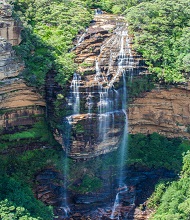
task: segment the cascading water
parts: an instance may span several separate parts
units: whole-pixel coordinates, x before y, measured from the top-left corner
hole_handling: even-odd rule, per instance
[[[89,31],[86,35],[84,45],[80,45],[83,35],[79,41],[79,47],[75,50],[82,56],[75,59],[79,64],[79,72],[85,70],[82,79],[79,74],[75,73],[71,83],[69,96],[67,100],[67,108],[68,112],[67,117],[64,118],[64,123],[68,126],[64,126],[65,130],[64,144],[65,150],[69,156],[77,160],[91,158],[117,149],[120,144],[120,157],[118,173],[118,190],[112,211],[112,213],[107,212],[107,216],[111,215],[111,219],[119,218],[119,210],[124,194],[129,191],[125,183],[125,179],[123,173],[123,167],[126,160],[127,148],[127,143],[128,123],[126,110],[127,100],[126,78],[132,76],[133,70],[133,57],[130,47],[130,43],[126,25],[122,22],[118,21],[118,25],[111,36],[105,40],[103,44],[96,48],[96,54],[99,49],[100,53],[94,60],[94,52],[93,54],[93,58],[85,59],[90,63],[93,59],[95,66],[96,73],[94,76],[94,65],[90,66],[84,68],[80,63],[85,62],[83,51],[89,56],[91,50],[87,48],[83,49],[86,41],[91,43],[91,37],[93,42],[97,42],[97,34],[93,28],[89,27]],[[63,205],[65,212],[68,210],[68,205],[66,200]],[[65,164],[65,177],[67,177],[68,168],[68,164]],[[64,184],[66,189],[66,181]],[[66,198],[66,190],[64,196]],[[102,172],[102,177],[104,174],[102,170]]]
[[[76,44],[70,51],[71,52],[77,48],[77,47],[81,45],[81,44],[84,40],[87,32],[88,30],[88,28],[86,28],[85,32],[79,37]]]
[[[98,8],[99,9],[95,9],[95,15],[98,15],[103,14],[102,10]]]
[[[67,186],[68,168],[68,159],[67,154],[69,153],[70,147],[70,139],[71,131],[72,117],[75,115],[80,113],[80,92],[79,90],[81,78],[80,74],[74,73],[70,88],[70,95],[68,105],[72,106],[72,114],[63,119],[63,124],[65,125],[63,133],[63,141],[64,143],[66,156],[64,160],[64,187],[63,200],[62,207],[61,207],[64,212],[64,218],[66,218],[69,216],[70,210],[67,200]]]
[[[81,77],[79,74],[75,73],[74,73],[72,82],[71,83],[71,87],[70,85],[71,93],[70,91],[72,100],[71,104],[73,107],[73,114],[79,114],[80,112],[80,94],[79,89],[80,85]]]
[[[62,209],[64,213],[63,212],[64,216],[62,217],[66,218],[69,217],[70,209],[68,205],[67,198],[67,182],[68,166],[68,160],[67,162],[68,158],[66,157],[65,157],[63,165],[64,165],[64,186],[63,184],[64,188],[63,199],[61,210]]]
[[[119,219],[119,212],[117,212],[117,216],[115,216],[115,213],[120,204],[120,195],[125,193],[128,191],[128,187],[126,185],[124,180],[123,169],[127,155],[127,144],[128,124],[128,119],[126,111],[127,99],[127,95],[126,74],[127,70],[131,77],[132,76],[131,72],[132,72],[133,61],[132,54],[131,50],[129,46],[129,39],[127,31],[122,31],[121,36],[121,45],[118,62],[118,72],[122,71],[123,77],[123,87],[122,106],[122,110],[125,115],[125,124],[120,149],[119,166],[119,170],[118,174],[119,176],[118,187],[118,192],[116,196],[114,204],[110,218],[114,220],[115,217]],[[124,48],[124,36],[126,39],[126,48]]]
[[[127,143],[128,125],[128,120],[126,110],[127,99],[126,78],[125,73],[123,73],[123,88],[122,105],[122,109],[125,115],[125,123],[124,128],[123,135],[120,148],[120,153],[119,170],[118,174],[119,176],[118,187],[119,185],[118,192],[115,199],[114,204],[110,218],[113,219],[115,218],[115,214],[116,210],[120,203],[120,194],[122,194],[128,191],[128,189],[124,181],[123,168],[125,161],[127,153]],[[118,218],[119,220],[119,215]]]
[[[91,117],[92,110],[93,104],[92,96],[92,92],[88,92],[87,102],[88,110],[89,117]]]
[[[107,136],[110,126],[110,120],[113,119],[114,121],[114,110],[115,112],[114,100],[112,100],[112,90],[111,90],[107,88],[100,87],[99,89],[99,93],[100,99],[98,108],[99,118],[99,137],[103,142],[107,142]]]

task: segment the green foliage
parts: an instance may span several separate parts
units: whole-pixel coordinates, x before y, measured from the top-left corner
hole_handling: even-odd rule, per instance
[[[132,135],[129,136],[128,164],[136,164],[136,166],[141,166],[143,165],[152,168],[157,168],[162,167],[179,172],[181,168],[182,164],[182,153],[187,151],[190,150],[190,143],[187,141],[182,142],[180,139],[167,139],[167,138],[156,133],[153,133],[153,134],[146,136],[142,134]]]
[[[81,133],[85,132],[85,129],[83,125],[81,124],[76,124],[75,129],[76,129],[76,133]]]
[[[182,173],[181,173],[183,177],[188,178],[190,177],[190,154],[189,150],[185,156],[184,154],[183,162]]]
[[[157,220],[161,220],[176,219],[176,220],[183,219],[189,219],[190,213],[190,181],[189,176],[190,172],[190,154],[188,151],[187,153],[183,159],[183,166],[181,175],[182,175],[180,179],[179,180],[172,183],[166,188],[165,187],[160,185],[160,189],[155,191],[153,195],[150,200],[152,202],[153,200],[158,202],[155,203],[157,209],[155,213],[152,217],[151,219]]]
[[[149,208],[153,208],[153,209],[157,208],[160,203],[160,201],[163,195],[166,190],[166,186],[167,187],[165,182],[163,181],[160,182],[156,185],[155,190],[154,192],[148,200],[148,206]]]
[[[93,8],[100,8],[105,11],[108,12],[118,14],[122,13],[127,8],[129,8],[140,3],[140,2],[151,1],[149,0],[117,0],[118,1],[112,0],[95,0],[97,1],[89,0],[84,0],[87,4],[88,7]]]
[[[6,199],[2,201],[0,201],[0,218],[3,220],[34,220],[39,220],[43,219],[41,218],[36,217],[38,218],[31,217],[30,213],[23,207],[17,206],[19,207],[15,206],[12,202],[10,202]]]
[[[186,0],[167,1],[169,0],[153,0],[155,1],[141,3],[135,7],[133,7],[126,11],[126,16],[130,26],[134,34],[135,42],[134,46],[137,51],[141,53],[146,60],[147,58],[147,63],[149,66],[149,70],[157,74],[158,78],[163,80],[167,82],[185,82],[184,73],[189,73],[189,69],[190,37],[190,29],[189,25],[190,13],[190,6]]]
[[[72,42],[75,36],[87,26],[92,18],[91,14],[85,6],[86,6],[85,2],[78,0],[71,1],[71,0],[66,1],[54,0],[53,1],[47,0],[30,0],[26,1],[20,0],[15,0],[14,5],[14,11],[15,17],[21,19],[24,27],[22,34],[22,41],[20,45],[15,47],[18,55],[20,55],[25,62],[26,67],[23,74],[30,84],[40,87],[44,86],[46,73],[51,70],[56,70],[57,74],[56,78],[61,87],[68,80],[73,73],[76,67],[73,61],[74,55],[68,51],[72,48]]]
[[[9,178],[5,176],[4,176],[0,178],[0,200],[5,200],[0,202],[0,210],[4,211],[0,214],[3,219],[6,219],[6,217],[14,216],[15,217],[10,219],[20,219],[21,217],[25,217],[29,218],[31,216],[30,215],[39,219],[47,219],[51,220],[53,215],[52,214],[52,209],[47,207],[41,202],[35,199],[31,190],[16,180],[12,178]],[[41,218],[37,218],[38,217],[42,217]]]
[[[92,67],[93,65],[93,63],[86,63],[84,62],[80,64],[80,66],[85,68],[86,67]]]
[[[134,98],[139,97],[139,96],[141,93],[149,91],[153,89],[154,88],[154,84],[152,78],[152,76],[145,76],[143,77],[134,77],[133,80],[131,80],[129,79],[127,83],[128,94],[129,98],[130,99]]]
[[[93,192],[97,191],[98,190],[102,187],[102,183],[100,179],[97,177],[93,176],[85,175],[82,180],[82,184],[81,182],[80,186],[71,188],[74,190],[75,190],[80,193]]]
[[[61,170],[61,159],[59,155],[60,152],[53,149],[35,149],[37,150],[27,151],[22,154],[18,155],[11,154],[3,159],[1,165],[5,171],[7,173],[12,176],[16,179],[25,181],[28,184],[32,185],[32,181],[34,177],[35,174],[42,169],[43,169],[48,166],[53,166],[51,165],[58,166]],[[25,169],[28,168],[30,169]]]
[[[27,220],[40,219],[49,220],[53,219],[52,207],[47,207],[41,202],[35,199],[33,193],[31,189],[34,183],[34,177],[36,173],[45,168],[49,166],[54,166],[62,170],[61,157],[61,152],[54,149],[38,149],[24,152],[21,154],[11,153],[11,152],[7,155],[1,155],[0,166],[0,200],[4,200],[7,199],[6,204],[0,202],[0,211],[1,207],[5,212],[0,213],[3,214],[2,219],[29,219]],[[9,204],[11,204],[12,209],[10,213],[7,210],[7,206],[9,210]],[[17,210],[20,210],[20,206],[23,211],[20,214],[21,216],[18,215]]]
[[[11,134],[5,134],[0,136],[0,150],[3,150],[9,147],[23,146],[23,145],[35,142],[42,143],[47,143],[51,145],[55,145],[57,144],[49,127],[45,119],[41,119],[41,120],[33,125],[33,128],[29,129],[26,131],[22,131]]]
[[[183,141],[179,139],[169,139],[154,132],[153,134],[146,136],[142,134],[129,135],[128,146],[127,158],[125,162],[124,166],[130,166],[140,168],[145,167],[151,169],[162,168],[166,168],[178,172],[181,170],[182,162],[182,156],[183,152],[190,150],[190,145],[189,141]],[[95,191],[101,188],[102,183],[102,179],[101,177],[102,173],[107,173],[111,170],[112,175],[115,176],[118,174],[117,171],[120,164],[120,157],[121,153],[119,148],[117,151],[104,155],[95,158],[90,160],[86,161],[77,162],[77,165],[70,162],[69,171],[69,176],[68,178],[70,183],[69,188],[75,191],[84,193],[86,192]],[[161,191],[165,189],[162,182],[162,186],[159,186],[158,191],[160,192],[156,200],[155,204],[159,203],[159,199],[162,195]],[[76,186],[73,183],[80,181],[82,182]],[[96,184],[99,187],[94,188]],[[108,179],[109,182],[109,176]]]

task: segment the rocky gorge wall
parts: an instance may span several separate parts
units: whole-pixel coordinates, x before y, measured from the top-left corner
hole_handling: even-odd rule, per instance
[[[122,137],[122,133],[124,129],[124,121],[125,115],[123,111],[122,103],[124,80],[132,80],[136,75],[147,74],[143,59],[132,50],[132,43],[128,41],[123,19],[110,15],[104,14],[96,16],[90,27],[76,41],[76,45],[73,49],[76,55],[75,63],[79,64],[77,72],[81,75],[74,74],[73,79],[67,87],[69,91],[65,101],[62,106],[68,115],[64,118],[66,125],[62,124],[65,131],[66,137],[64,145],[63,145],[69,156],[75,159],[84,159],[93,157],[110,152],[116,149]],[[20,41],[20,33],[18,33],[19,28],[16,23],[12,22],[10,26],[2,25],[2,36],[0,42],[0,77],[1,81],[0,86],[0,125],[2,134],[13,133],[21,128],[25,130],[39,120],[40,117],[44,115],[44,109],[46,105],[44,100],[35,88],[27,86],[21,75],[24,65],[16,56],[11,45],[17,45]],[[140,133],[148,134],[155,132],[171,137],[184,137],[189,138],[190,111],[189,98],[189,85],[185,86],[172,86],[168,89],[159,87],[151,91],[141,94],[141,98],[136,98],[129,105],[128,111],[129,129],[129,133],[133,134]],[[77,193],[69,192],[70,201],[72,205],[73,219],[88,219],[82,216],[92,215],[91,219],[96,219],[103,215],[103,219],[109,219],[116,191],[116,174],[114,178],[111,171],[105,170],[100,177],[103,179],[102,191],[89,193]],[[131,171],[127,170],[125,176],[129,177],[128,184],[130,190],[123,202],[124,203],[123,212],[130,209],[130,219],[146,219],[148,214],[135,209],[134,204],[138,205],[144,202],[148,196],[152,193],[153,189],[147,189],[147,182],[149,182],[148,187],[152,187],[162,176],[168,177],[168,173],[164,171],[146,172]],[[64,187],[59,183],[62,183],[65,177],[52,169],[47,169],[36,176],[37,185],[36,190],[36,197],[40,200],[49,205],[58,206],[55,210],[56,215],[61,216],[64,214],[62,204]],[[47,86],[47,99],[51,102],[54,95],[52,90],[57,86],[55,82],[52,85],[50,79]],[[114,106],[118,106],[118,108],[104,109],[104,103],[109,101],[110,97],[114,99]],[[125,69],[125,76],[118,71],[118,65],[121,60],[122,57],[122,70]],[[109,120],[107,120],[107,115],[99,116],[112,109],[113,111]],[[108,84],[113,82],[115,88],[110,92],[108,92]],[[122,48],[121,43],[122,36],[126,44],[123,48],[125,55],[121,54]],[[72,185],[78,188],[83,180],[79,179]],[[59,133],[56,137],[62,145],[63,136]],[[97,203],[99,203],[101,208],[96,211]],[[54,111],[52,105],[50,110],[53,116]],[[109,202],[110,208],[103,206]],[[99,122],[101,119],[105,119],[106,123]],[[12,14],[6,14],[6,22],[10,15]],[[50,73],[49,79],[54,75]],[[118,28],[122,29],[117,30],[118,23],[120,23]],[[9,33],[15,30],[14,34]],[[70,132],[71,136],[66,136]],[[91,212],[91,207],[95,209]],[[85,175],[86,169],[83,170]]]
[[[72,82],[70,80],[70,87],[67,88],[68,92],[64,106],[66,112],[66,116],[62,121],[61,125],[63,128],[61,132],[62,136],[58,139],[70,157],[77,159],[89,158],[110,152],[117,149],[120,143],[124,129],[125,124],[126,98],[126,81],[130,79],[135,75],[138,75],[146,72],[143,61],[131,48],[131,43],[128,34],[127,25],[123,17],[107,14],[97,14],[94,18],[89,28],[76,39],[75,46],[72,51],[76,54],[75,62],[78,66],[77,73],[74,73]]]
[[[67,138],[68,133],[64,133],[63,136],[58,137],[60,144],[66,138],[66,142],[63,145],[69,155],[74,158],[88,158],[109,152],[116,149],[120,140],[122,131],[124,127],[121,123],[121,114],[115,117],[115,125],[109,121],[108,130],[107,137],[114,136],[115,139],[110,138],[106,139],[107,145],[100,141],[94,141],[99,139],[100,112],[98,112],[101,107],[101,102],[106,102],[106,100],[101,99],[108,85],[113,82],[114,92],[118,89],[122,94],[122,89],[123,83],[122,78],[122,74],[118,74],[118,65],[120,58],[122,36],[125,43],[123,47],[125,51],[124,60],[122,66],[127,81],[132,81],[137,76],[140,78],[149,73],[146,68],[144,60],[132,49],[132,40],[127,31],[127,24],[122,17],[106,14],[95,15],[94,19],[88,29],[83,33],[81,33],[75,41],[75,46],[72,51],[76,54],[75,62],[78,66],[77,74],[75,73],[72,81],[70,81],[70,87],[66,88],[70,91],[64,106],[67,112],[69,122],[71,126],[65,128],[64,130],[70,129],[71,138]],[[138,133],[149,134],[155,132],[166,136],[170,138],[177,137],[190,138],[189,129],[190,120],[189,103],[189,84],[186,85],[171,86],[158,85],[151,91],[139,94],[139,98],[132,99],[128,106],[128,113],[129,133],[134,134]],[[121,107],[121,93],[117,98],[115,94],[111,98],[116,99]],[[127,97],[130,98],[130,92]],[[103,88],[100,92],[100,87]]]
[[[21,31],[21,27],[18,22],[15,21],[12,16],[12,12],[13,6],[9,4],[4,0],[3,3],[1,0],[0,5],[0,14],[1,18],[0,25],[0,36],[5,39],[14,46],[14,45],[18,45],[21,41],[21,37],[20,35]]]
[[[0,14],[1,18],[0,27],[0,80],[0,125],[2,134],[10,133],[14,133],[14,129],[17,128],[17,132],[22,126],[22,130],[34,124],[44,113],[45,101],[37,91],[35,88],[27,86],[21,75],[22,71],[24,68],[24,63],[18,59],[12,46],[17,45],[21,42],[21,28],[18,23],[13,20],[12,15],[12,7],[8,4],[4,3],[3,5],[1,2]]]
[[[95,16],[89,28],[83,33],[81,33],[75,41],[75,46],[72,51],[76,54],[75,62],[78,66],[78,72],[81,78],[78,81],[79,95],[81,100],[80,105],[80,114],[76,114],[72,118],[72,139],[73,143],[72,147],[69,151],[70,156],[78,158],[83,157],[92,157],[116,149],[123,128],[120,123],[123,118],[116,114],[115,126],[111,132],[116,138],[114,139],[109,139],[111,146],[99,145],[94,141],[99,135],[99,129],[97,113],[100,106],[100,97],[99,83],[106,89],[105,77],[110,83],[114,78],[114,86],[115,90],[122,88],[123,84],[121,74],[117,74],[118,65],[121,46],[120,44],[121,38],[117,38],[118,29],[122,27],[126,23],[123,18],[107,14],[102,14]],[[29,87],[22,78],[21,73],[25,65],[16,56],[12,46],[17,45],[21,42],[21,25],[12,18],[12,6],[5,3],[1,3],[0,12],[1,19],[0,26],[0,78],[1,82],[0,87],[0,126],[5,134],[10,129],[15,127],[33,125],[44,113],[44,109],[46,105],[45,101],[34,87]],[[140,94],[140,97],[133,100],[129,105],[128,113],[129,127],[129,133],[133,134],[140,133],[147,134],[155,132],[162,134],[168,137],[182,137],[189,138],[190,115],[189,98],[189,84],[186,86],[171,86],[167,89],[162,86],[158,86],[150,92]],[[132,40],[128,40],[128,49],[125,45],[126,54],[130,60],[130,65],[126,74],[131,79],[137,75],[147,74],[143,59],[132,50]],[[67,95],[67,102],[63,105],[68,115],[73,115],[71,105],[69,108],[65,106],[71,101]],[[57,138],[61,144],[63,136],[56,133]],[[73,86],[71,80],[69,85],[67,86],[68,90],[72,90],[70,86]],[[47,100],[52,98],[47,93]],[[128,50],[132,51],[131,58]],[[96,75],[99,68],[100,75]],[[50,106],[52,113],[54,107]],[[121,105],[121,99],[118,104]],[[52,90],[49,87],[48,91]],[[110,128],[113,127],[110,123]],[[47,83],[46,87],[50,85]],[[117,98],[115,93],[114,97]]]
[[[134,134],[138,133],[149,134],[155,132],[166,136],[170,138],[179,137],[190,139],[190,86],[189,81],[186,85],[170,86],[167,89],[157,85],[157,87],[150,92],[144,93],[141,98],[135,99],[129,106],[128,112],[129,126],[129,133]]]

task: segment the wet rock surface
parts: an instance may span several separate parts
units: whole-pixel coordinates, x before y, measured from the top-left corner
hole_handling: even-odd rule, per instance
[[[138,220],[143,219],[148,219],[148,217],[153,211],[146,209],[146,201],[150,196],[154,190],[155,185],[159,179],[164,178],[176,178],[176,175],[172,172],[164,169],[150,170],[139,170],[131,168],[123,172],[126,177],[126,181],[127,189],[125,190],[117,188],[117,179],[114,178],[111,180],[104,181],[102,189],[97,192],[89,193],[79,194],[70,190],[68,193],[68,197],[67,199],[69,202],[70,213],[68,218],[64,217],[65,212],[61,205],[63,201],[64,190],[62,182],[64,178],[60,173],[56,171],[52,168],[50,168],[39,173],[36,177],[36,197],[41,200],[45,203],[54,206],[54,211],[56,218],[60,220],[67,219],[76,219],[95,220],[100,219],[104,220],[109,219],[118,219],[134,219]],[[119,190],[120,192],[119,199],[119,203],[114,214],[114,218],[111,218],[115,197]],[[140,204],[145,207],[143,209],[137,208]],[[106,177],[111,175],[108,171]]]
[[[70,83],[70,87],[66,88],[70,91],[67,96],[64,106],[66,112],[61,124],[62,129],[57,132],[56,138],[62,145],[68,156],[77,160],[90,158],[116,150],[120,144],[124,130],[126,114],[125,112],[126,108],[123,104],[123,99],[126,102],[124,83],[134,75],[145,74],[147,69],[143,66],[143,61],[132,49],[132,44],[128,34],[127,25],[123,17],[119,17],[114,15],[104,14],[99,14],[95,16],[90,27],[76,39],[75,46],[72,51],[76,54],[75,62],[78,66],[78,71],[73,75],[73,79]]]

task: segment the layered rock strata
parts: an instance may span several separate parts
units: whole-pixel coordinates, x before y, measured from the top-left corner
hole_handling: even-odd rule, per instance
[[[1,15],[0,34],[1,34],[0,41],[0,99],[0,121],[1,133],[5,134],[13,131],[15,127],[29,126],[34,124],[38,120],[38,116],[41,117],[44,112],[45,103],[43,99],[37,92],[35,88],[29,87],[26,84],[24,80],[20,78],[21,73],[24,68],[24,63],[19,60],[16,56],[14,50],[12,49],[12,45],[17,45],[20,41],[20,32],[21,28],[17,24],[12,18],[12,10],[11,6],[5,3],[6,4],[1,4],[0,15]]]
[[[96,15],[90,27],[76,40],[76,44],[72,51],[76,54],[75,64],[78,64],[78,71],[73,75],[73,79],[70,83],[70,91],[67,97],[66,104],[66,116],[62,122],[62,128],[63,146],[70,157],[77,159],[89,158],[115,150],[119,146],[124,128],[125,123],[126,97],[125,84],[126,80],[137,74],[146,73],[143,60],[132,51],[130,39],[128,34],[127,25],[122,17],[105,14]]]
[[[186,86],[184,85],[173,87],[175,86],[171,86],[167,89],[162,87],[158,85],[156,89],[155,89],[150,92],[144,93],[143,97],[135,99],[130,105],[128,110],[129,126],[129,133],[134,134],[138,133],[149,134],[155,132],[166,136],[170,138],[179,137],[186,138],[190,139],[190,82]]]
[[[0,5],[0,18],[1,16],[0,25],[0,36],[5,39],[14,46],[14,45],[18,45],[21,41],[21,35],[20,37],[21,27],[18,22],[15,21],[12,17],[12,6],[9,4],[4,0],[3,3],[1,0]]]

